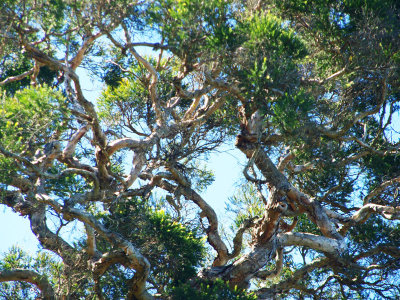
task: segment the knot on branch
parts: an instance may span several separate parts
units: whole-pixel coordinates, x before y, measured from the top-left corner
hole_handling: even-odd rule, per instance
[[[232,264],[228,264],[230,265],[222,266],[214,266],[209,268],[205,268],[201,270],[198,274],[198,277],[205,280],[214,280],[217,278],[222,277],[226,270],[232,266]]]
[[[269,205],[266,212],[264,216],[261,220],[256,223],[258,223],[253,233],[253,240],[254,244],[260,243],[263,244],[267,242],[274,236],[277,234],[279,226],[281,214],[287,211],[288,205],[284,202],[278,201],[274,203]]]
[[[286,211],[288,208],[288,204],[284,202],[280,202],[276,203],[276,204],[272,206],[272,209],[278,212],[282,213],[286,212]]]
[[[291,232],[295,227],[297,225],[298,219],[296,216],[293,220],[294,221],[290,224],[287,224],[285,221],[281,220],[280,225],[281,230],[284,232]]]
[[[5,195],[3,199],[3,203],[17,211],[22,216],[24,216],[29,215],[34,208],[32,204],[25,200],[20,193],[16,192],[10,192]]]
[[[239,134],[236,139],[235,146],[240,149],[243,150],[251,150],[255,148],[255,143],[257,143],[258,139],[257,135],[253,134]]]

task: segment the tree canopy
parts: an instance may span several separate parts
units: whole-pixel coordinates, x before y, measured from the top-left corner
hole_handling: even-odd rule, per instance
[[[33,258],[20,249],[12,248],[0,261],[0,295],[7,299],[154,299],[337,299],[400,298],[400,147],[400,2],[395,0],[325,0],[317,1],[295,0],[182,0],[116,1],[4,0],[0,4],[0,203],[27,220],[43,251]],[[208,158],[227,145],[234,147],[245,162],[238,192],[226,201],[231,224],[221,224],[221,218],[201,193],[214,181],[213,166],[208,164]],[[101,95],[92,98],[85,91],[89,79],[103,84]],[[70,223],[78,226],[75,243],[68,240],[61,230]],[[79,75],[85,69],[88,76]]]

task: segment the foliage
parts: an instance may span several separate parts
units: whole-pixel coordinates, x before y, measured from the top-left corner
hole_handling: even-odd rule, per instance
[[[0,263],[0,270],[28,269],[36,272],[50,279],[55,286],[59,284],[58,280],[60,272],[62,268],[62,263],[56,261],[47,252],[39,253],[34,257],[31,256],[18,247],[12,246],[8,252],[3,254]],[[29,283],[17,281],[11,282],[0,282],[0,296],[5,299],[37,299],[40,295],[40,291],[35,287]]]
[[[181,300],[185,299],[202,300],[210,299],[213,300],[223,299],[252,300],[258,298],[252,293],[247,293],[241,290],[236,287],[232,289],[224,282],[220,280],[217,280],[211,283],[203,282],[196,283],[201,286],[197,289],[195,289],[188,284],[182,284],[178,286],[173,288],[172,293],[172,299]]]
[[[163,210],[154,210],[144,199],[134,198],[124,203],[120,203],[112,206],[110,212],[112,213],[101,216],[102,222],[106,226],[112,230],[116,230],[135,245],[148,258],[151,265],[151,275],[160,286],[159,291],[170,288],[182,283],[195,276],[197,268],[201,266],[205,251],[203,241],[198,235],[195,228],[191,229],[174,220]],[[121,284],[109,283],[103,288],[107,289],[107,285],[110,284],[115,288],[123,285],[123,280],[119,279],[124,276],[123,270],[116,270],[107,276],[115,277]],[[107,248],[111,246],[104,242],[104,245],[100,246]],[[113,297],[122,297],[124,293],[118,296],[114,295]]]
[[[66,1],[7,0],[0,2],[0,202],[26,218],[41,247],[54,253],[57,263],[48,256],[31,257],[15,248],[0,261],[0,281],[22,268],[36,272],[49,289],[39,285],[40,293],[25,282],[2,283],[0,290],[3,297],[82,298],[174,299],[337,298],[395,298],[399,296],[399,209],[400,171],[399,167],[400,55],[399,1],[390,0],[328,0],[314,1],[290,0],[242,1],[238,0]],[[234,155],[241,159],[244,178],[226,204],[228,214],[223,223],[203,192],[217,180],[209,157],[227,147],[237,149]],[[77,224],[77,242],[72,243],[62,231],[67,224]],[[89,81],[104,85],[101,93],[88,92]],[[220,190],[215,196],[222,203]]]
[[[237,193],[231,197],[227,203],[225,203],[226,209],[229,213],[230,211],[235,218],[234,221],[235,228],[239,228],[244,222],[247,219],[258,217],[263,214],[263,203],[259,196],[255,187],[251,184],[248,183],[238,187]]]
[[[27,156],[34,156],[38,150],[48,143],[54,131],[62,131],[66,124],[61,120],[66,116],[66,111],[64,103],[65,99],[61,92],[52,89],[45,85],[35,88],[29,87],[17,92],[12,96],[8,96],[5,90],[2,93],[2,108],[0,112],[0,137],[1,141],[0,145],[6,149],[6,151],[15,152]],[[15,159],[2,156],[0,158],[0,169],[4,180],[12,178],[13,174],[17,169],[15,165]]]

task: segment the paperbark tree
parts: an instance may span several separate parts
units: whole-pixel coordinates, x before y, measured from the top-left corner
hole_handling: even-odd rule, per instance
[[[250,288],[260,300],[287,296],[332,298],[374,295],[389,298],[399,296],[400,208],[398,192],[400,181],[399,139],[400,9],[398,1],[224,1],[220,0],[204,1],[29,1],[2,1],[0,23],[2,108],[0,122],[0,202],[29,219],[32,231],[43,248],[51,251],[62,260],[64,273],[57,286],[32,269],[0,269],[0,281],[29,281],[39,289],[43,298],[95,296],[104,300],[113,288],[116,295],[132,299],[207,297],[221,293],[222,297],[254,297],[244,294]],[[247,162],[242,175],[253,191],[233,200],[234,204],[245,208],[234,220],[235,233],[230,238],[222,236],[218,215],[200,192],[212,181],[212,173],[204,167],[204,158],[222,145],[231,143],[241,151]],[[99,100],[85,97],[85,82],[77,73],[83,67],[106,86]],[[84,225],[86,233],[80,244],[70,244],[59,232],[69,221]],[[199,234],[208,239],[210,264],[199,268],[202,252]],[[49,215],[59,220],[59,230],[52,230],[48,224]],[[143,206],[161,190],[163,201]],[[289,262],[297,250],[304,262]],[[171,271],[188,266],[183,276]],[[156,211],[161,208],[167,211],[166,216]],[[146,48],[149,55],[141,55]]]

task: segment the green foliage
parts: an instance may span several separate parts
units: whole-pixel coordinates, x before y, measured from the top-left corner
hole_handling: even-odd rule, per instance
[[[148,126],[154,123],[155,119],[154,111],[151,110],[152,104],[148,88],[150,83],[145,68],[136,61],[134,62],[128,62],[127,68],[129,72],[122,80],[120,71],[116,71],[115,66],[110,67],[106,72],[104,76],[108,85],[98,100],[99,116],[107,125],[110,125],[118,130],[124,129],[136,133],[142,130],[143,126]],[[164,70],[160,71],[160,75],[157,93],[164,104],[173,93],[172,86],[168,84],[176,73],[174,69],[174,62],[164,66]],[[156,60],[151,57],[146,57],[153,66],[156,67]],[[164,60],[161,65],[168,63]]]
[[[309,116],[308,112],[313,108],[314,101],[304,91],[300,91],[295,94],[291,94],[285,93],[285,95],[278,98],[276,102],[273,104],[272,109],[274,113],[273,122],[277,124],[277,126],[281,128],[283,132],[291,132],[302,125],[301,123],[308,120]]]
[[[242,35],[246,36],[246,40],[243,44],[243,46],[253,52],[258,52],[271,51],[268,56],[268,58],[273,57],[275,58],[285,56],[291,57],[294,59],[302,58],[306,53],[305,47],[301,40],[296,36],[294,31],[288,28],[283,25],[284,21],[270,13],[257,13],[249,16],[239,25],[239,31],[241,31]]]
[[[379,155],[374,155],[372,154],[365,157],[364,160],[367,168],[369,168],[369,172],[370,176],[374,178],[375,185],[383,182],[385,178],[395,177],[400,175],[400,157],[396,155],[387,155],[383,157]]]
[[[52,195],[54,195],[62,199],[69,199],[71,195],[77,194],[86,191],[91,191],[93,188],[93,183],[89,182],[84,178],[80,176],[70,174],[68,175],[64,175],[57,179],[49,179],[46,183],[46,188],[51,191]],[[54,167],[48,170],[48,174],[58,174],[67,168],[65,165],[60,163],[56,163]]]
[[[57,262],[49,255],[44,252],[39,254],[35,257],[32,257],[21,249],[15,246],[13,246],[8,252],[3,254],[0,260],[0,271],[5,270],[25,269],[34,271],[40,274],[56,286],[58,284],[59,272],[62,267],[61,263]],[[40,295],[40,291],[34,286],[28,283],[20,281],[13,281],[11,282],[4,282],[0,283],[0,298],[5,299],[37,299]]]
[[[192,164],[193,165],[189,168],[193,170],[192,173],[193,178],[192,180],[192,184],[195,188],[197,190],[201,192],[206,190],[206,188],[214,182],[214,175],[212,171],[208,170],[205,166],[201,166],[197,164],[196,165]]]
[[[267,114],[271,114],[271,100],[276,96],[276,89],[285,96],[278,98],[283,110],[293,101],[295,105],[299,103],[300,98],[309,98],[304,91],[300,92],[296,91],[298,83],[297,79],[298,73],[296,64],[302,60],[307,53],[305,45],[298,35],[292,30],[286,26],[284,21],[270,13],[257,13],[250,14],[239,21],[235,31],[237,44],[237,48],[234,54],[234,58],[232,62],[227,61],[227,64],[232,63],[232,68],[226,71],[236,77],[247,98],[252,100],[249,106],[252,111],[259,107]],[[285,116],[285,120],[289,121],[289,116]]]
[[[235,229],[241,226],[245,220],[250,219],[256,217],[262,217],[264,213],[264,204],[258,195],[256,189],[253,184],[247,183],[239,186],[235,195],[231,196],[228,201],[225,205],[227,211],[232,213],[235,217],[234,222]]]
[[[63,103],[65,99],[61,92],[52,89],[45,85],[34,88],[27,88],[17,92],[14,96],[8,97],[4,91],[2,97],[2,106],[0,118],[0,136],[2,143],[10,150],[17,152],[31,152],[48,142],[49,137],[52,132],[63,128],[61,122],[65,112],[65,107]]]
[[[112,230],[116,230],[131,241],[134,245],[140,249],[141,253],[147,257],[151,265],[151,271],[152,275],[162,287],[172,287],[184,282],[196,275],[197,268],[201,266],[205,251],[204,243],[203,239],[199,238],[197,232],[171,219],[171,217],[162,210],[155,210],[150,207],[145,200],[134,198],[127,202],[114,205],[109,215],[105,215],[101,217],[102,222]],[[122,292],[117,290],[119,286],[105,280],[103,285],[105,290],[113,291],[115,298]],[[122,280],[126,276],[122,270],[114,269],[109,271],[107,276],[115,277],[115,280]],[[104,242],[102,247],[109,247]]]
[[[155,1],[152,8],[149,13],[151,22],[157,26],[157,28],[164,37],[175,53],[188,62],[192,62],[196,51],[200,49],[207,48],[216,49],[230,41],[230,26],[227,24],[229,12],[230,1],[215,0],[207,1],[197,0],[193,1],[185,0],[176,1],[170,0]],[[197,13],[202,10],[202,14]]]
[[[96,215],[97,220],[107,228],[129,239],[151,263],[151,273],[147,284],[150,291],[181,299],[254,299],[253,295],[228,287],[225,282],[191,282],[204,260],[206,250],[200,235],[200,225],[182,214],[177,220],[140,198],[123,198],[146,180],[141,176],[131,189],[118,190],[125,176],[125,151],[117,151],[106,164],[110,177],[104,176],[97,156],[104,153],[97,136],[98,130],[105,130],[109,143],[117,138],[137,138],[143,140],[146,162],[145,175],[165,174],[175,167],[195,191],[204,191],[214,178],[212,173],[198,162],[218,146],[239,133],[245,136],[250,116],[256,111],[261,112],[265,131],[255,144],[249,138],[247,144],[262,148],[274,161],[286,148],[295,156],[284,171],[292,185],[341,215],[354,213],[358,199],[384,182],[400,175],[398,156],[390,154],[398,149],[397,136],[390,139],[386,133],[395,131],[393,117],[399,110],[400,45],[399,0],[377,0],[271,0],[267,1],[205,0],[112,1],[6,0],[0,3],[0,77],[0,81],[32,69],[34,62],[26,44],[30,44],[47,55],[62,63],[74,57],[88,36],[99,33],[105,34],[86,49],[82,65],[105,82],[106,87],[97,103],[102,126],[96,127],[95,113],[85,110],[94,123],[86,137],[92,144],[79,143],[74,156],[86,165],[81,169],[100,177],[100,191],[81,201],[94,186],[80,175],[69,174],[58,179],[41,178],[46,192],[60,205],[70,205]],[[42,65],[34,87],[29,87],[31,78],[6,84],[1,94],[0,129],[0,185],[8,193],[16,189],[6,185],[15,178],[31,179],[36,188],[38,172],[21,168],[38,158],[40,150],[55,136],[61,141],[68,121],[74,130],[88,120],[68,115],[63,92],[48,88],[58,75],[61,83],[64,67],[56,72]],[[304,293],[323,298],[351,297],[357,294],[348,290],[357,289],[359,297],[369,297],[363,290],[368,280],[394,278],[400,264],[385,251],[357,261],[366,270],[353,270],[336,262],[332,269],[314,270],[292,286],[305,288],[291,294],[293,298],[304,298]],[[380,217],[375,216],[349,230],[346,237],[352,257],[344,255],[341,259],[351,259],[378,246],[399,247],[400,231],[398,224],[391,225]],[[120,44],[148,41],[163,59],[144,56],[158,73],[157,95],[167,119],[165,128],[155,126],[155,113],[149,90],[151,80],[148,70],[133,57],[127,47],[110,48],[111,37]],[[234,213],[232,231],[240,227],[246,219],[264,215],[265,207],[253,185],[246,185],[228,201],[228,211]],[[107,297],[118,299],[127,296],[128,282],[136,272],[114,264],[100,279],[100,286]],[[1,262],[1,268],[24,267],[42,270],[49,264],[48,276],[55,286],[53,271],[62,269],[46,259],[32,260],[15,250]],[[195,98],[182,95],[205,87],[210,88],[199,100],[197,115],[202,117],[218,98],[226,102],[202,123],[179,122]],[[70,279],[71,284],[81,298],[90,295],[92,280],[89,270],[73,270],[85,283]],[[393,185],[372,199],[375,203],[398,207],[399,185]],[[322,234],[306,214],[300,214],[295,231]],[[17,298],[30,297],[27,284],[2,284],[2,288]],[[68,168],[79,168],[79,164],[60,159],[43,172],[56,175]],[[287,259],[282,275],[273,284],[294,274],[298,265]],[[179,186],[162,204],[174,197],[180,198],[179,179],[174,183],[169,174],[160,182]],[[100,253],[114,250],[108,241],[96,236]],[[303,247],[301,253],[305,262],[320,254]],[[23,199],[34,207],[36,198],[22,192]],[[159,184],[157,175],[145,188],[151,189]],[[308,164],[310,169],[297,173],[295,166]],[[25,163],[18,162],[7,150],[26,159]],[[384,268],[367,270],[370,264],[381,264]],[[272,262],[263,265],[267,270],[275,267]],[[98,201],[103,201],[104,210],[99,211]],[[69,201],[75,194],[80,203]],[[83,251],[83,240],[76,251]]]
[[[389,245],[393,246],[398,247],[400,246],[400,224],[391,224],[384,220],[378,216],[372,215],[365,223],[352,227],[349,231],[351,236],[351,240],[357,245],[357,251],[365,251],[373,248],[379,245]],[[383,253],[379,253],[379,255],[383,255]]]
[[[62,122],[66,113],[66,111],[64,103],[65,99],[61,92],[51,89],[46,85],[27,88],[16,92],[14,96],[7,96],[6,91],[2,92],[1,100],[0,119],[0,134],[1,146],[7,150],[25,156],[31,156],[44,145],[49,142],[51,134],[55,131],[62,131],[65,125]],[[11,174],[15,171],[14,159],[0,155],[0,168],[2,175],[10,178]]]
[[[245,290],[241,290],[236,287],[232,289],[229,287],[229,283],[227,283],[221,280],[215,280],[217,281],[206,283],[208,282],[198,282],[197,284],[198,288],[193,288],[190,283],[180,285],[172,289],[172,299],[177,300],[191,299],[192,300],[256,300],[257,298],[255,294],[251,292],[246,292]]]
[[[299,215],[298,218],[297,224],[294,230],[296,232],[303,232],[310,233],[318,235],[322,234],[321,233],[317,226],[305,215]]]
[[[148,92],[140,82],[123,79],[115,89],[111,86],[104,91],[98,102],[100,112],[99,115],[107,124],[114,125],[120,124],[125,114],[134,120],[139,122],[143,122],[147,121],[151,122],[155,119],[152,112],[150,117],[147,115],[149,106],[150,105]]]

